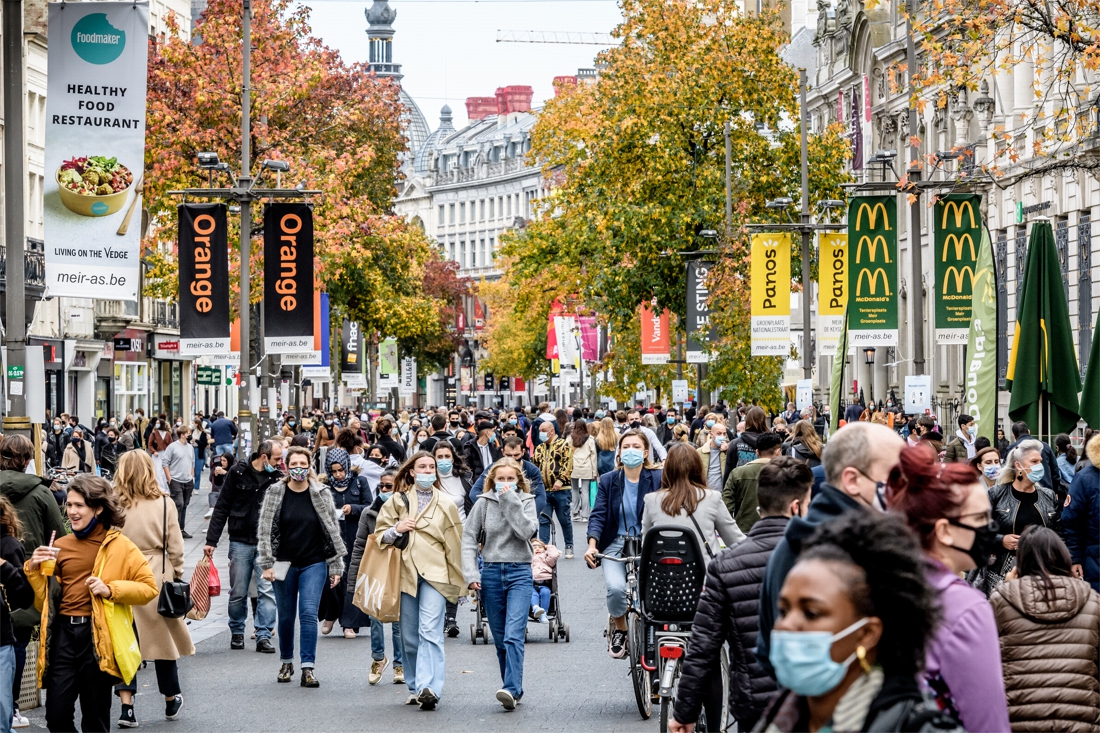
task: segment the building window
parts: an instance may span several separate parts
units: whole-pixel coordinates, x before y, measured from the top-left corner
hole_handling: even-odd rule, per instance
[[[438,225],[443,226],[445,223],[445,205],[438,205]]]
[[[459,223],[466,223],[466,204],[467,203],[463,202],[459,204]]]
[[[1068,277],[1069,253],[1069,224],[1067,219],[1063,217],[1055,222],[1055,239],[1056,249],[1060,265],[1061,274],[1067,303],[1069,302],[1069,281]]]
[[[489,200],[489,219],[491,220],[495,218],[494,207],[495,199],[491,198]]]
[[[512,216],[512,197],[508,195],[507,200],[507,216],[510,217]]]
[[[450,252],[450,260],[457,262],[456,245],[455,241],[451,239],[449,248]]]
[[[1026,263],[1027,251],[1027,231],[1025,223],[1017,226],[1015,248],[1015,273],[1016,295],[1016,311],[1020,310],[1024,271]]]
[[[495,253],[496,251],[495,238],[491,236],[489,238],[489,249],[490,259],[492,263],[495,263]]]
[[[1091,212],[1081,212],[1078,222],[1078,260],[1077,277],[1079,278],[1078,289],[1079,351],[1079,363],[1083,379],[1088,365],[1093,338],[1098,337],[1092,331],[1093,322],[1092,305],[1092,284],[1091,279],[1092,259]]]
[[[486,267],[488,264],[488,260],[486,252],[485,244],[485,240],[483,237],[480,241],[480,262],[482,267]]]
[[[455,208],[456,208],[454,203],[449,205],[449,220],[451,225],[454,225],[456,220],[455,213]]]
[[[459,243],[460,250],[460,254],[459,267],[463,269],[467,268],[466,253],[466,243],[464,240]]]

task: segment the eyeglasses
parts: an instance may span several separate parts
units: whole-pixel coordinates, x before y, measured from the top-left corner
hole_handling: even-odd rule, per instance
[[[990,509],[982,512],[975,512],[967,514],[957,515],[959,516],[949,519],[962,520],[971,517],[978,518],[981,522],[977,525],[971,528],[974,528],[989,525],[992,521],[992,513]]]

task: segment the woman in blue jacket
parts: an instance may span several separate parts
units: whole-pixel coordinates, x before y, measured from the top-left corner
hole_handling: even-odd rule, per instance
[[[617,469],[602,476],[599,481],[595,503],[589,518],[587,536],[589,544],[584,559],[591,568],[597,567],[596,553],[622,557],[626,537],[636,537],[640,540],[645,496],[660,489],[662,472],[652,467],[649,441],[643,431],[632,429],[624,432],[619,440],[619,464]],[[627,605],[626,567],[620,563],[608,562],[602,564],[607,592],[607,607],[615,625],[608,647],[611,658],[622,658],[626,653],[627,627],[626,619]]]
[[[349,563],[361,515],[373,503],[373,497],[366,478],[351,469],[349,453],[340,448],[330,447],[325,455],[326,475],[325,482],[331,490],[346,552],[344,573],[339,584],[331,588],[326,587],[322,594],[319,612],[322,634],[330,633],[336,621],[339,619],[345,638],[356,638],[359,628],[370,626],[369,618],[350,602],[351,594],[347,592],[347,583]]]

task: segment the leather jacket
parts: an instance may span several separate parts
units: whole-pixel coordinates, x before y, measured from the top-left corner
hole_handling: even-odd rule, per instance
[[[1004,549],[1003,540],[1006,535],[1014,534],[1014,523],[1021,503],[1012,493],[1012,483],[1005,483],[994,486],[988,493],[992,511],[993,520],[997,527],[998,553],[992,567],[997,573],[1004,574],[1014,565],[1015,551]],[[1036,485],[1037,497],[1036,508],[1040,514],[1046,527],[1052,529],[1061,535],[1062,531],[1060,516],[1061,511],[1053,491],[1043,485]],[[1013,563],[1008,562],[1011,557]]]

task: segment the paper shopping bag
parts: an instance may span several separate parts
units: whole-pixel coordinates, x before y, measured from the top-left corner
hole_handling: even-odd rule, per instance
[[[185,616],[193,620],[203,620],[207,615],[210,609],[210,573],[212,566],[210,558],[203,556],[198,562],[193,573],[190,585],[193,607]]]
[[[363,556],[360,564],[353,597],[353,604],[374,619],[384,623],[391,623],[399,621],[400,615],[401,552],[392,546],[380,547],[373,534],[367,540]]]

